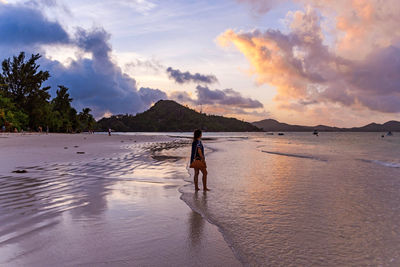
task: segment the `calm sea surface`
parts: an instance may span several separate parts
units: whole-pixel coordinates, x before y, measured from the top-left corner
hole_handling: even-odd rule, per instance
[[[192,183],[181,188],[182,198],[190,207],[218,226],[242,263],[253,266],[400,266],[400,133],[390,137],[381,138],[381,133],[321,133],[318,137],[308,133],[287,133],[283,136],[274,135],[270,136],[263,133],[245,134],[228,133],[220,134],[209,133],[204,136],[219,137],[215,140],[204,140],[209,174],[209,187],[213,190],[205,194],[202,192],[194,193]],[[183,147],[174,152],[189,155],[190,147]]]

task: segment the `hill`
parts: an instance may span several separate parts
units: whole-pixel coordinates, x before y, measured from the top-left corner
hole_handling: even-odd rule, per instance
[[[107,118],[103,118],[98,121],[99,128],[105,131],[109,128],[119,132],[188,132],[198,128],[213,132],[231,132],[260,131],[259,128],[249,123],[238,120],[234,118],[227,118],[222,116],[210,115],[204,114],[183,106],[172,100],[161,100],[156,103],[148,110],[135,116],[131,115],[118,115]]]
[[[398,121],[389,121],[383,124],[372,123],[362,127],[356,128],[357,127],[348,129],[352,131],[363,132],[386,132],[390,131],[395,132],[400,132],[400,122]]]
[[[262,129],[265,131],[269,131],[273,132],[278,131],[290,131],[297,132],[310,131],[310,127],[304,126],[285,124],[287,123],[281,123],[273,119],[266,119],[261,121],[255,122],[252,124]]]
[[[393,132],[400,131],[400,122],[396,121],[390,121],[383,124],[372,123],[362,127],[342,128],[327,126],[323,125],[311,126],[289,125],[291,124],[281,123],[272,119],[266,119],[252,123],[254,125],[261,129],[265,131],[269,131],[274,132],[274,131],[299,132],[308,132],[316,130],[323,132],[386,132],[391,131]]]

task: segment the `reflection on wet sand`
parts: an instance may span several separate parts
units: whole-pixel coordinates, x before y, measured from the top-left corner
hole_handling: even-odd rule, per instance
[[[215,234],[216,229],[187,207],[179,198],[178,187],[184,184],[183,178],[187,177],[184,158],[172,156],[181,145],[160,144],[168,149],[159,149],[155,144],[135,144],[130,152],[111,157],[79,162],[38,166],[23,166],[27,173],[0,177],[0,264],[33,266],[118,264],[137,265],[186,265],[191,262],[190,255],[206,265],[216,265],[216,263],[226,263],[233,266],[238,264],[228,247],[220,236]]]
[[[119,163],[115,163],[114,159],[108,159],[104,158],[91,162],[83,162],[63,164],[53,164],[49,166],[36,167],[23,167],[28,171],[28,175],[0,177],[0,213],[3,214],[0,228],[1,244],[6,244],[13,241],[18,237],[39,229],[43,229],[46,224],[50,226],[57,222],[56,218],[62,213],[68,210],[75,210],[72,214],[76,215],[93,216],[99,216],[107,207],[106,196],[109,190],[109,186],[119,180],[106,175],[134,169],[138,165],[137,156],[132,154],[125,156],[125,160]]]
[[[0,212],[2,216],[0,227],[0,245],[15,241],[18,237],[55,224],[59,215],[68,210],[73,210],[72,216],[100,216],[107,208],[106,197],[109,191],[110,186],[123,177],[133,180],[137,178],[142,179],[141,173],[152,170],[151,174],[162,178],[164,176],[162,166],[164,162],[162,156],[155,161],[149,161],[144,149],[136,149],[135,153],[128,153],[118,158],[106,158],[98,159],[88,162],[80,162],[64,164],[54,164],[47,166],[21,167],[29,172],[24,174],[0,177]],[[167,162],[169,157],[165,156]]]
[[[191,244],[190,249],[195,249],[199,246],[201,246],[201,240],[203,232],[204,223],[204,219],[201,216],[201,215],[193,211],[190,213],[189,222],[190,227],[189,229],[189,233]]]
[[[193,247],[196,247],[200,242],[201,244],[201,238],[204,225],[205,221],[199,213],[192,211],[190,218],[190,236],[192,243]],[[202,211],[207,211],[207,191],[203,192],[195,191],[193,194],[193,202],[197,209],[199,209]]]

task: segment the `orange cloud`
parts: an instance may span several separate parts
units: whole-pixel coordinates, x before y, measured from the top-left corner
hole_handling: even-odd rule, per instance
[[[247,32],[228,30],[221,34],[218,39],[222,46],[233,46],[247,58],[251,65],[251,73],[255,75],[259,84],[268,84],[276,87],[278,94],[275,99],[283,107],[301,111],[323,104],[331,103],[354,108],[366,107],[372,110],[391,113],[400,111],[400,28],[396,25],[400,25],[400,2],[396,0],[389,0],[385,1],[371,0],[304,1],[298,0],[298,2],[307,2],[305,9],[287,13],[289,33],[283,33],[278,30],[267,30],[263,32],[258,30]],[[256,2],[261,5],[269,0],[251,0],[252,5]],[[330,25],[334,25],[332,29],[326,29]]]
[[[396,0],[331,0],[292,0],[291,2],[299,3],[304,5],[305,9],[310,8],[317,10],[322,15],[324,20],[327,24],[331,24],[334,28],[329,30],[335,32],[335,36],[336,43],[333,49],[335,49],[337,54],[346,58],[358,60],[362,59],[375,49],[385,47],[399,41],[400,35],[400,15],[400,1]],[[283,0],[279,1],[271,0],[237,0],[240,2],[248,3],[260,13],[265,13],[272,9],[273,7],[286,2],[290,2],[290,0]],[[295,15],[293,22],[296,20]]]

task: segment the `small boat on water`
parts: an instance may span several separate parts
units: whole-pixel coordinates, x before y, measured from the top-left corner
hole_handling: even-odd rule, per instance
[[[271,132],[267,132],[269,133],[266,133],[266,135],[273,135],[275,134]]]
[[[282,136],[283,135],[285,134],[283,133],[278,133],[278,135]]]
[[[319,134],[318,130],[314,130],[313,132],[313,136],[314,135],[318,136]]]
[[[389,132],[387,132],[386,136],[393,136],[393,134],[390,130]]]

